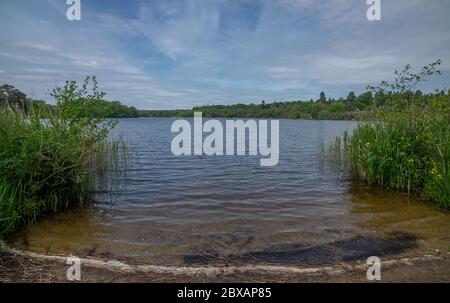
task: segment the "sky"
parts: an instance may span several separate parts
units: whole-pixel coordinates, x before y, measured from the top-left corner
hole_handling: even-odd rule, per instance
[[[363,92],[366,86],[393,79],[393,72],[407,64],[419,67],[441,58],[443,75],[429,81],[422,86],[423,91],[450,88],[450,0],[381,0],[381,21],[369,21],[366,16],[368,6],[365,0],[196,0],[189,1],[131,0],[81,0],[81,21],[68,21],[66,0],[0,0],[0,84],[7,83],[13,85],[31,97],[51,102],[49,90],[69,80],[82,80],[88,75],[97,75],[101,90],[107,92],[107,99],[114,100],[143,109],[167,109],[188,108],[208,104],[257,103],[265,102],[317,99],[322,89],[329,98],[346,97],[349,91]]]

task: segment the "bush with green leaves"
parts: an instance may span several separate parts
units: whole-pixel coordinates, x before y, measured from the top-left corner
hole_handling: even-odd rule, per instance
[[[80,88],[75,81],[68,81],[63,88],[56,88],[52,94],[57,102],[56,108],[43,112],[39,110],[31,110],[26,113],[16,108],[0,108],[0,235],[4,235],[13,231],[19,226],[33,222],[41,215],[63,209],[75,205],[85,204],[91,183],[91,175],[98,169],[105,165],[104,156],[99,153],[106,153],[107,137],[110,129],[114,126],[113,122],[87,115],[79,116],[85,105],[102,100],[104,94],[97,91],[97,84],[95,78],[87,78]],[[88,92],[88,87],[92,82],[92,88]]]
[[[374,120],[362,123],[355,129],[351,135],[347,134],[344,144],[345,151],[355,176],[371,184],[376,184],[392,189],[418,193],[425,199],[433,201],[445,207],[450,206],[450,92],[436,92],[425,95],[412,91],[417,84],[423,81],[429,76],[440,73],[437,67],[441,64],[440,60],[426,66],[417,74],[413,73],[410,66],[406,66],[402,72],[396,72],[396,80],[391,84],[383,81],[380,86],[371,88],[377,96],[382,96],[385,101],[384,105],[373,109],[376,113]]]

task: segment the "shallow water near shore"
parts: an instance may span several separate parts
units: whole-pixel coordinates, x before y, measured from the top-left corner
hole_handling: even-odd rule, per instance
[[[173,137],[170,128],[173,118],[151,118],[146,119],[121,119],[113,135],[123,135],[133,146],[138,155],[139,165],[129,169],[120,187],[108,192],[100,192],[93,195],[91,205],[83,209],[77,209],[50,216],[22,231],[9,241],[13,246],[42,253],[101,257],[115,259],[125,259],[131,262],[166,265],[182,265],[244,263],[298,264],[321,264],[340,261],[362,260],[373,255],[381,257],[398,255],[423,254],[450,250],[450,214],[435,207],[402,193],[395,193],[365,186],[351,181],[347,173],[327,169],[323,162],[322,147],[346,130],[350,130],[357,124],[344,121],[306,121],[280,120],[280,163],[274,167],[260,167],[260,157],[226,157],[190,156],[178,157],[171,154],[170,145]]]

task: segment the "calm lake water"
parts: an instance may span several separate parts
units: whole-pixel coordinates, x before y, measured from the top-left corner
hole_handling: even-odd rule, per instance
[[[354,127],[356,123],[341,121],[304,121],[280,120],[280,163],[274,167],[261,167],[259,157],[243,157],[173,156],[170,148],[173,135],[170,131],[172,118],[122,119],[113,134],[122,134],[130,142],[138,155],[139,165],[129,169],[121,187],[110,192],[94,194],[92,206],[51,216],[18,234],[11,242],[17,247],[46,253],[86,255],[165,265],[258,262],[284,264],[314,264],[359,259],[373,255],[377,256],[426,253],[438,249],[446,251],[450,244],[450,215],[404,194],[385,192],[352,182],[347,174],[326,169],[322,160],[322,146],[329,144],[334,137]]]

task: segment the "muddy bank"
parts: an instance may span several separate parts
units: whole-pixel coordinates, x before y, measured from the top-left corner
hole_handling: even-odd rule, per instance
[[[116,266],[99,266],[98,262],[105,262],[93,259],[94,263],[82,265],[82,271],[81,282],[115,283],[120,282],[148,283],[169,282],[185,283],[190,282],[273,282],[277,283],[292,282],[299,282],[303,283],[316,282],[367,282],[366,275],[367,266],[362,262],[352,262],[338,263],[327,266],[317,267],[296,267],[288,266],[273,268],[269,270],[242,270],[225,267],[202,267],[203,270],[198,270],[194,267],[186,267],[180,271],[170,272],[148,270],[144,271],[126,270]],[[382,260],[382,282],[450,282],[450,253],[437,253],[432,255]],[[51,257],[47,259],[9,253],[5,253],[0,258],[0,282],[67,283],[66,273],[69,266],[64,263],[65,258]]]

